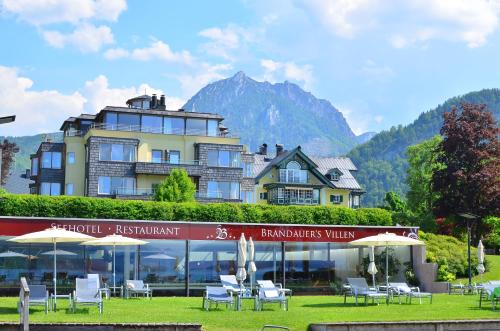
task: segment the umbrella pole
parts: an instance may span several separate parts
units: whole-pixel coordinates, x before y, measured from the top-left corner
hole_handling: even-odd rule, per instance
[[[56,241],[57,240],[53,239],[53,250],[54,248],[53,262],[54,266],[52,267],[54,268],[53,273],[54,292],[54,311],[56,311],[56,306],[57,292],[56,287],[57,289],[57,282],[56,265],[57,261],[56,246]]]
[[[113,245],[113,295],[116,295],[116,285],[115,274],[116,276],[115,269],[115,262],[116,262],[115,258],[115,254],[116,248],[115,250],[115,245]]]
[[[389,283],[388,266],[388,246],[386,246],[386,294],[387,292],[386,304],[390,303],[389,302]]]

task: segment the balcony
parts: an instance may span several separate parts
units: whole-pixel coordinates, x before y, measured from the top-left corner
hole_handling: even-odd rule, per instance
[[[149,161],[136,163],[136,173],[139,174],[165,175],[169,175],[172,169],[180,168],[185,169],[189,176],[202,176],[202,167],[200,165],[198,160],[181,160],[178,162],[174,163],[167,161],[163,161],[155,162]]]
[[[155,192],[154,188],[116,188],[112,190],[111,197],[115,197],[116,199],[139,200],[152,200]],[[215,192],[209,193],[196,191],[195,195],[195,199],[200,202],[210,203],[211,202],[242,202],[239,198],[229,196],[225,198],[221,191],[217,193]]]

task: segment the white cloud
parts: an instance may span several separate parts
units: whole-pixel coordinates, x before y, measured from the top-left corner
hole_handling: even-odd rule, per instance
[[[208,84],[216,80],[224,79],[227,75],[227,71],[232,69],[232,64],[223,64],[211,65],[206,63],[202,63],[200,69],[196,72],[192,74],[183,74],[176,77],[180,82],[184,97],[191,97],[196,93],[202,88]]]
[[[263,28],[248,29],[234,24],[229,24],[224,28],[214,27],[205,29],[199,32],[198,35],[206,38],[210,41],[200,44],[200,50],[205,53],[228,60],[234,61],[239,57],[234,54],[236,51],[241,52],[247,48],[250,43],[255,43],[263,32]]]
[[[15,68],[0,66],[0,110],[0,114],[8,115],[13,114],[17,116],[15,123],[2,125],[2,135],[27,135],[57,131],[64,120],[71,116],[77,116],[84,112],[89,113],[95,113],[107,105],[125,105],[125,101],[130,98],[144,93],[145,88],[148,94],[156,93],[160,95],[164,92],[145,83],[135,87],[111,88],[106,77],[101,75],[90,81],[87,81],[81,89],[65,94],[55,90],[35,90],[33,81],[26,77],[21,76]],[[166,103],[167,109],[179,109],[185,101],[179,98],[166,96]]]
[[[0,0],[1,7],[3,12],[15,15],[20,19],[34,25],[38,26],[56,23],[69,23],[76,24],[82,21],[92,19],[97,19],[111,21],[116,21],[121,13],[127,8],[126,0],[80,0],[76,1],[58,0]]]
[[[390,66],[384,65],[380,65],[372,60],[367,60],[361,69],[361,73],[365,76],[374,81],[379,82],[387,80],[395,75],[394,70]]]
[[[269,59],[262,59],[260,63],[264,70],[263,79],[270,82],[275,82],[283,79],[292,80],[301,83],[305,89],[310,89],[312,85],[314,78],[313,80],[312,66],[308,64],[302,65],[302,66],[290,61],[286,62],[280,62]]]
[[[106,59],[111,60],[122,58],[128,58],[140,61],[161,60],[167,62],[172,62],[188,64],[192,64],[194,60],[189,51],[183,50],[179,52],[173,52],[170,46],[162,41],[153,41],[149,47],[141,48],[136,48],[130,51],[120,48],[111,49],[106,51],[104,55]]]
[[[384,118],[382,115],[377,115],[374,117],[374,121],[379,124],[383,122]]]
[[[83,53],[97,52],[105,45],[114,43],[114,38],[111,30],[109,27],[102,25],[98,27],[91,24],[83,24],[75,29],[72,33],[65,34],[58,31],[43,31],[42,33],[45,40],[52,46],[58,48],[62,48],[68,45],[74,46]]]

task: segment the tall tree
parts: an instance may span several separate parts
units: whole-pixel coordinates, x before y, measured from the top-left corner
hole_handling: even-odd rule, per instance
[[[173,169],[170,174],[162,183],[160,183],[156,189],[154,197],[156,201],[181,202],[189,202],[195,200],[195,195],[196,189],[195,185],[189,177],[184,169]]]
[[[5,186],[6,181],[9,176],[10,172],[14,159],[14,154],[20,151],[15,143],[10,142],[6,139],[0,145],[1,156],[1,161],[0,184]]]
[[[462,103],[460,113],[456,107],[444,114],[444,124],[440,131],[443,137],[441,145],[442,154],[438,156],[437,162],[443,163],[444,167],[433,174],[432,182],[433,188],[439,195],[436,201],[434,210],[437,216],[447,217],[464,213],[471,213],[482,217],[490,215],[499,215],[500,203],[500,142],[498,141],[499,129],[491,113],[487,110],[485,105],[481,105]],[[482,233],[481,220],[476,221],[476,235]]]

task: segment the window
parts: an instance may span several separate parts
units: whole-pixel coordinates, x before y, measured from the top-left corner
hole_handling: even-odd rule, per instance
[[[337,181],[339,180],[339,176],[340,177],[338,172],[334,171],[330,173],[330,180]]]
[[[241,156],[240,152],[230,152],[230,166],[233,167],[240,167],[240,160]]]
[[[140,125],[140,116],[137,114],[132,114],[120,113],[118,116],[118,123],[120,130],[129,131],[139,131]]]
[[[262,192],[259,194],[259,198],[262,200],[267,200],[268,196],[267,197],[267,192]]]
[[[208,165],[211,166],[218,166],[218,151],[216,150],[208,150],[208,156],[207,154],[208,160]]]
[[[31,162],[31,176],[37,176],[38,174],[38,158],[33,158]]]
[[[210,136],[217,136],[218,126],[218,121],[216,120],[208,120],[207,123],[207,135]]]
[[[174,164],[179,164],[180,162],[180,151],[179,151],[171,150],[173,151],[169,151],[169,163]]]
[[[61,168],[61,153],[59,152],[42,152],[42,168],[62,169]]]
[[[330,202],[335,204],[339,204],[343,202],[343,195],[330,195]]]
[[[100,176],[98,180],[98,194],[108,194],[106,195],[112,194],[133,195],[135,192],[135,178],[131,177],[118,177]]]
[[[75,162],[75,153],[73,152],[68,152],[67,155],[67,160],[68,164],[74,164]]]
[[[241,153],[239,152],[220,150],[209,150],[208,153],[208,162],[207,162],[209,166],[230,167],[240,167],[240,163]]]
[[[206,120],[202,119],[194,119],[188,118],[186,121],[186,134],[191,135],[201,135],[206,136],[207,134]]]
[[[243,176],[246,177],[253,177],[253,164],[251,163],[244,162],[243,165]]]
[[[118,115],[117,113],[109,112],[105,114],[105,119],[104,121],[105,125],[105,129],[110,130],[117,130],[118,120]]]
[[[252,191],[241,191],[240,199],[245,203],[254,203],[254,199],[253,198],[254,192]]]
[[[72,196],[73,194],[73,184],[71,183],[67,183],[66,186],[65,195]]]
[[[301,165],[295,161],[291,161],[287,164],[286,169],[279,169],[279,182],[288,183],[307,183],[308,179],[308,175],[307,170],[301,170]]]
[[[128,144],[110,144],[104,143],[99,145],[100,149],[99,161],[116,161],[131,162],[135,162],[135,146]]]
[[[142,117],[141,130],[142,132],[161,133],[162,133],[162,118],[161,116],[157,116],[143,115]]]
[[[41,185],[41,189],[40,194],[43,195],[47,195],[56,196],[60,195],[60,183],[54,183],[46,182],[42,182]]]
[[[184,118],[168,117],[164,117],[164,121],[163,132],[165,134],[170,134],[183,135],[184,133]]]
[[[162,163],[163,155],[163,154],[162,150],[152,150],[152,160],[151,158],[152,163]]]
[[[230,163],[230,152],[221,150],[222,151],[219,151],[218,165],[222,167],[229,167]]]
[[[212,198],[235,199],[239,199],[240,195],[240,184],[237,182],[226,182],[208,181],[208,189],[207,196]]]

